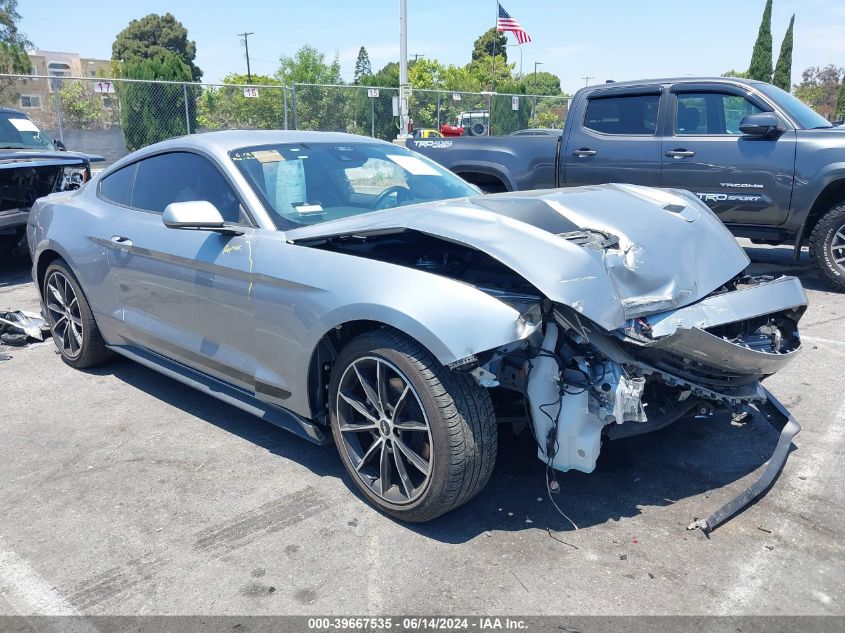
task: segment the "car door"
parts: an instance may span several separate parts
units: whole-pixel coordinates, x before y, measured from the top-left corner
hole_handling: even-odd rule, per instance
[[[106,202],[120,207],[121,219],[116,234],[110,238],[109,262],[114,280],[117,303],[123,307],[124,336],[129,343],[148,349],[242,388],[253,390],[255,367],[253,342],[252,283],[252,247],[255,231],[231,185],[207,158],[190,152],[169,152],[145,158],[125,168],[134,182],[129,202],[108,200],[108,177],[103,182],[99,193]],[[169,203],[205,199],[215,205],[225,220],[244,232],[240,235],[222,234],[217,232],[166,228],[160,216]]]
[[[658,135],[663,88],[659,86],[637,86],[633,87],[600,89],[591,93],[577,105],[565,144],[561,162],[563,170],[561,181],[566,186],[575,186],[619,182],[656,186],[660,184],[661,152],[661,141]]]
[[[713,209],[724,223],[742,225],[766,224],[775,225],[785,222],[789,209],[793,184],[795,143],[795,132],[791,128],[772,138],[744,136],[739,129],[740,120],[746,115],[772,110],[767,104],[752,93],[737,87],[705,83],[701,84],[677,84],[671,90],[670,127],[663,141],[662,185],[690,190]]]

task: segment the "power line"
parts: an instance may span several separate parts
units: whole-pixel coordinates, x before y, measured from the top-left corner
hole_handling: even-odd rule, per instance
[[[248,36],[255,34],[252,32],[245,32],[237,34],[238,37],[242,38],[245,46],[246,59],[247,65],[247,83],[252,83],[251,75],[250,62],[249,52],[248,45]]]

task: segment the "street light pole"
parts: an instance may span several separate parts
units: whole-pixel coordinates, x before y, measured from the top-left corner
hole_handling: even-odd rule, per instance
[[[408,113],[410,93],[410,86],[408,82],[407,39],[407,0],[400,0],[400,56],[399,101],[400,129],[396,139],[405,139],[409,137],[408,128]]]
[[[534,64],[534,71],[533,73],[534,85],[533,87],[535,91],[537,87],[537,69],[538,65],[543,65],[543,62],[539,61],[535,61]]]
[[[247,67],[247,83],[252,83],[250,65],[250,60],[248,46],[248,39],[249,35],[255,34],[252,32],[246,32],[237,34],[239,37],[243,38],[245,48]]]

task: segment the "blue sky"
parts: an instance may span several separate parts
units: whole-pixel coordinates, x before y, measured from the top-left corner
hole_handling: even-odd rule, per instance
[[[285,0],[145,0],[138,2],[88,0],[72,9],[66,0],[20,0],[21,28],[40,49],[77,52],[84,57],[109,57],[114,37],[130,20],[152,12],[172,12],[188,29],[190,37],[197,42],[197,62],[204,72],[204,81],[218,81],[230,71],[246,72],[243,49],[235,33],[254,30],[250,40],[251,67],[254,73],[273,74],[280,55],[290,55],[307,42],[331,55],[339,52],[344,79],[350,80],[359,46],[366,45],[375,70],[398,57],[398,0],[312,0],[308,2]],[[524,72],[532,72],[535,60],[543,62],[541,69],[560,75],[564,90],[573,91],[584,84],[583,76],[594,76],[590,83],[671,75],[708,75],[747,67],[765,1],[761,0],[503,0],[503,5],[530,33],[534,42],[523,46]],[[409,54],[419,53],[449,63],[466,64],[475,37],[495,23],[496,0],[408,0]],[[796,13],[793,82],[807,66],[834,63],[845,67],[845,4],[840,0],[775,0],[773,15],[775,58],[790,15]],[[519,51],[509,47],[510,60],[519,63]]]

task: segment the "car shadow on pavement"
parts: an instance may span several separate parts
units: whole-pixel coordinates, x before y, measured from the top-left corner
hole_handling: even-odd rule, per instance
[[[730,485],[757,469],[770,458],[778,439],[778,433],[760,417],[748,417],[743,423],[733,423],[728,415],[714,415],[706,419],[684,419],[662,430],[630,438],[604,442],[594,473],[554,473],[561,490],[553,499],[580,529],[640,515],[644,508],[669,506],[678,501]],[[550,530],[556,533],[573,531],[573,526],[551,505],[546,487],[547,469],[537,458],[537,446],[527,430],[515,436],[507,425],[499,428],[499,448],[496,467],[490,482],[475,499],[454,511],[426,524],[404,524],[405,528],[432,539],[448,543],[463,543],[489,531]],[[112,375],[140,390],[284,458],[299,463],[319,475],[341,478],[351,493],[364,500],[347,475],[333,446],[316,446],[270,424],[198,392],[133,362],[117,358],[112,364],[90,371],[94,374]],[[751,274],[797,274],[808,288],[825,286],[811,268],[806,253],[796,263],[789,248],[745,248],[752,260]],[[720,494],[702,500],[694,516],[675,517],[679,529],[716,509],[730,495]]]

